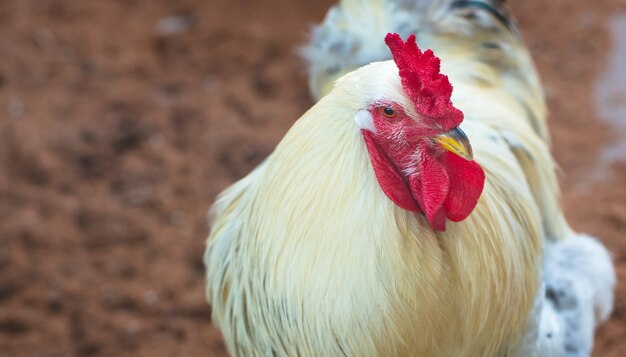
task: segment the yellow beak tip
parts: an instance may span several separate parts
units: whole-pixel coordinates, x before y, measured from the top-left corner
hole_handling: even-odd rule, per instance
[[[467,160],[473,160],[473,154],[471,146],[469,140],[465,134],[461,129],[457,127],[444,134],[437,136],[436,140],[441,147],[445,150],[453,153]]]

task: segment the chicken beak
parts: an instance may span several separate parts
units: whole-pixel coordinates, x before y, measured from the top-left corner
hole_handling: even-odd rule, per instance
[[[471,145],[467,137],[460,127],[457,127],[445,133],[439,135],[435,137],[435,141],[444,149],[457,155],[467,160],[473,160],[473,154]]]

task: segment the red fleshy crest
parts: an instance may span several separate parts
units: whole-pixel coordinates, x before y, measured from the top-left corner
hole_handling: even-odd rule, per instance
[[[429,125],[436,125],[446,131],[459,126],[463,119],[463,113],[458,109],[454,107],[451,101],[452,87],[447,76],[440,73],[440,60],[430,49],[423,52],[417,47],[415,35],[410,35],[405,43],[397,33],[389,33],[384,40],[390,49],[394,60],[398,68],[404,90],[414,104],[416,110]]]

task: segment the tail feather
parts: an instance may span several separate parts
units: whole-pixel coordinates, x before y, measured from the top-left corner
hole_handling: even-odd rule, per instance
[[[402,37],[406,37],[410,34],[420,32],[420,14],[424,13],[424,8],[433,1],[407,0],[342,0],[339,4],[332,7],[321,24],[313,29],[310,43],[302,49],[301,53],[309,64],[309,87],[314,98],[319,99],[331,89],[336,79],[355,69],[372,62],[389,59],[390,55],[384,43],[384,38],[387,33],[392,32],[399,33]]]
[[[505,1],[491,0],[456,0],[451,3],[449,7],[450,9],[463,8],[479,8],[490,13],[496,18],[504,25],[512,31],[517,31],[511,17],[509,15],[507,9],[505,5]]]
[[[514,19],[510,14],[504,1],[492,0],[463,0],[445,1],[441,0],[431,8],[432,12],[426,16],[422,25],[428,29],[422,32],[423,41],[442,57],[463,64],[456,66],[448,66],[453,70],[460,69],[459,77],[476,76],[475,73],[484,73],[485,71],[473,71],[472,68],[485,68],[492,72],[493,81],[497,81],[502,88],[512,93],[526,112],[526,120],[535,132],[546,141],[550,141],[546,121],[547,111],[542,87],[531,57],[521,37]],[[478,78],[484,80],[490,78]]]

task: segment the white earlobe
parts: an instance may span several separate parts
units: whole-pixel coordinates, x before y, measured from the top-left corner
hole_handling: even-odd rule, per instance
[[[354,119],[357,125],[360,129],[364,129],[369,131],[373,133],[377,132],[376,128],[373,122],[373,118],[371,114],[368,110],[361,110],[356,113],[356,114]]]

